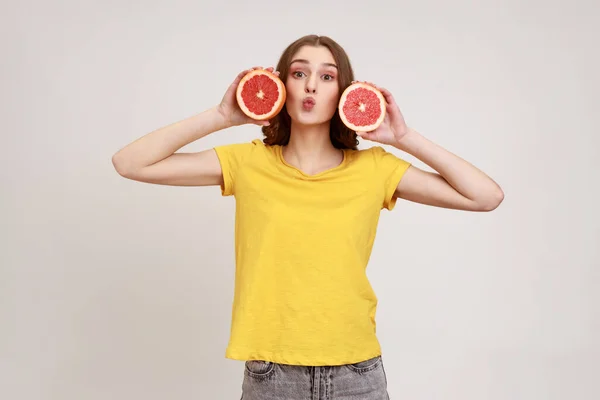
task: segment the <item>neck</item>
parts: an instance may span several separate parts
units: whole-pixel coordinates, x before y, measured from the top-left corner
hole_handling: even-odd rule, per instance
[[[343,157],[343,153],[340,149],[336,149],[331,142],[329,134],[330,128],[330,123],[318,125],[305,126],[292,123],[289,143],[283,149],[283,155],[287,162],[309,173],[317,173],[323,170],[331,168],[341,163]]]

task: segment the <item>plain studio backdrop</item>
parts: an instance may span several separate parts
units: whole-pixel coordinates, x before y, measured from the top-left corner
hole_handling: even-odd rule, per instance
[[[505,202],[493,213],[470,213],[440,209],[400,201],[393,212],[383,211],[368,274],[379,298],[377,322],[392,399],[455,400],[592,400],[600,398],[599,231],[598,203],[599,111],[599,4],[594,1],[464,1],[266,2],[145,1],[71,1],[2,3],[2,114],[0,300],[0,398],[20,400],[240,399],[243,362],[226,359],[234,276],[234,199],[221,197],[219,187],[183,188],[144,184],[120,178],[111,165],[111,156],[124,145],[149,132],[217,105],[234,76],[247,67],[275,65],[286,44],[310,32],[333,37],[348,51],[358,79],[376,82],[392,91],[409,124],[425,136],[480,167],[504,188]],[[183,149],[193,151],[262,137],[257,126],[245,126],[215,133]],[[385,148],[423,168],[421,162],[392,148]],[[360,149],[375,145],[361,140]]]

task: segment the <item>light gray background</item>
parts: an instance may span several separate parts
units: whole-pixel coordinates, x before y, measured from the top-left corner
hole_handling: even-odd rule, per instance
[[[596,1],[447,1],[355,2],[244,2],[158,1],[70,1],[2,3],[2,108],[0,299],[0,398],[15,400],[239,399],[243,363],[223,358],[228,338],[234,271],[233,241],[234,199],[221,197],[219,189],[162,187],[124,180],[111,167],[111,154],[137,137],[215,105],[238,72],[253,65],[274,65],[287,43],[307,33],[330,35],[348,50],[358,79],[375,81],[393,92],[409,124],[429,138],[479,166],[500,183],[507,197],[499,209],[490,214],[469,214],[401,202],[392,213],[384,211],[368,273],[380,299],[378,326],[392,399],[503,400],[591,400],[600,398],[599,233],[598,198],[599,6]],[[261,137],[257,126],[245,126],[217,133],[183,149],[195,150]],[[422,167],[416,159],[387,148]]]

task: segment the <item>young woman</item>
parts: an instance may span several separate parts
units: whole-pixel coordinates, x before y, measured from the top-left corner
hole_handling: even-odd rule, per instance
[[[342,125],[337,109],[341,92],[354,81],[352,67],[344,50],[329,37],[310,35],[291,43],[283,53],[275,71],[286,85],[287,101],[281,112],[269,122],[254,121],[245,116],[237,106],[235,92],[239,81],[248,70],[241,72],[227,90],[220,104],[196,115],[145,135],[113,155],[113,164],[120,175],[133,180],[155,184],[197,186],[219,185],[222,195],[236,197],[236,221],[235,232],[236,272],[231,334],[225,357],[246,361],[242,399],[297,399],[376,400],[388,398],[387,383],[375,327],[376,298],[366,276],[366,269],[375,237],[380,210],[392,210],[398,198],[433,206],[472,211],[492,211],[503,201],[503,192],[494,181],[469,163],[432,142],[407,125],[391,93],[379,86],[387,102],[387,115],[382,125],[374,131],[359,135],[364,139],[395,147],[421,160],[437,172],[423,171],[377,145],[365,150],[357,150],[357,134]],[[180,148],[213,132],[248,123],[262,126],[263,140],[221,146],[196,153],[177,152]]]

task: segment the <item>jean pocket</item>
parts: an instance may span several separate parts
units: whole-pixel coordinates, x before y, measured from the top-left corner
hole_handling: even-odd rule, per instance
[[[382,356],[376,356],[376,357],[355,363],[347,364],[347,367],[355,372],[360,373],[365,373],[373,370],[377,368],[381,365],[382,361]]]
[[[265,361],[259,360],[249,360],[245,362],[245,372],[249,375],[253,377],[260,378],[264,378],[272,374],[276,365],[272,362]]]

